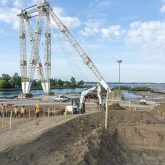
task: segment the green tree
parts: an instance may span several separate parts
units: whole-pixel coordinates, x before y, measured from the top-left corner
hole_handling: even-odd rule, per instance
[[[60,79],[57,80],[57,85],[62,86],[63,86],[64,82]]]
[[[14,73],[13,77],[12,77],[15,83],[15,87],[21,87],[21,77],[17,74],[19,73]]]
[[[33,80],[32,83],[33,88],[34,87],[38,86],[38,84],[36,80]]]
[[[65,86],[68,86],[66,87],[71,86],[71,82],[67,81],[65,81]]]
[[[7,88],[7,82],[3,79],[1,79],[0,82],[0,88]]]
[[[84,85],[84,81],[82,80],[78,82],[79,87],[80,86],[83,86]]]
[[[7,74],[2,74],[2,79],[6,81],[7,83],[8,81],[11,77]]]
[[[15,82],[13,78],[12,78],[8,80],[8,85],[9,87],[14,88],[15,86]]]
[[[76,86],[76,79],[72,76],[70,80],[71,81],[71,85],[74,86]]]

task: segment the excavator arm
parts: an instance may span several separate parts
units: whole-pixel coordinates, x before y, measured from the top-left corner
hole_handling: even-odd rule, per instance
[[[100,84],[97,84],[97,85],[86,90],[81,93],[80,100],[80,104],[79,109],[82,113],[85,112],[85,98],[88,94],[96,89],[97,89],[97,94],[99,102],[99,110],[101,110],[102,102],[101,93],[101,89]]]

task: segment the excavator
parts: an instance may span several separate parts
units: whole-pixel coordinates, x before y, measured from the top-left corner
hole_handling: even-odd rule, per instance
[[[101,88],[100,84],[97,84],[97,85],[88,89],[83,91],[81,94],[80,98],[76,98],[72,99],[71,104],[72,105],[69,105],[65,106],[65,112],[66,112],[70,113],[75,114],[85,113],[85,99],[86,101],[85,97],[91,92],[95,90],[97,90],[97,95],[98,99],[99,103],[98,101],[99,110],[102,110],[103,106],[103,104],[101,94]]]

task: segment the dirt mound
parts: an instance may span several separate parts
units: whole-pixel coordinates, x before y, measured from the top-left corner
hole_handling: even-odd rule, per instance
[[[121,104],[115,103],[111,104],[108,108],[110,110],[125,110],[125,108],[121,106],[119,105]]]
[[[151,110],[151,113],[156,116],[158,116],[165,117],[165,103],[161,103],[157,105]]]
[[[82,116],[75,118],[65,123],[50,129],[35,140],[27,144],[16,145],[16,146],[1,153],[0,154],[0,160],[1,164],[14,165],[30,165],[34,164],[36,165],[45,164],[54,165],[52,164],[61,165],[107,165],[111,164],[116,165],[140,165],[164,165],[165,159],[164,155],[165,151],[165,129],[164,124],[147,112],[139,112],[133,113],[129,111],[109,111],[109,125],[108,130],[104,130],[104,112],[100,112]],[[150,122],[150,124],[142,122],[146,119]]]

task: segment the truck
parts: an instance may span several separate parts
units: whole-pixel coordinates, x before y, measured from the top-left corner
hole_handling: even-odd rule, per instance
[[[55,101],[64,102],[69,100],[69,98],[63,95],[56,95],[58,96],[54,96],[53,99]]]

